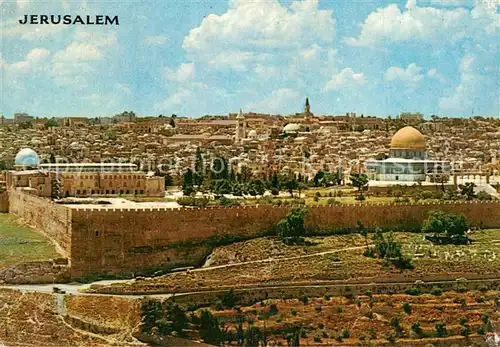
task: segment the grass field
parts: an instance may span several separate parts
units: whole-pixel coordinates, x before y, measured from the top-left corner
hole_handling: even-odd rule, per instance
[[[0,213],[0,267],[13,264],[30,261],[51,259],[60,257],[52,243],[40,233],[30,228],[23,225],[17,217],[10,214],[4,214]]]

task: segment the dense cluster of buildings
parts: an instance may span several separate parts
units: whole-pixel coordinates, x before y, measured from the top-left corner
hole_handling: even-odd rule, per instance
[[[197,148],[201,148],[205,162],[209,164],[212,159],[223,157],[235,171],[247,165],[256,176],[268,178],[271,173],[284,171],[311,177],[319,170],[341,171],[348,175],[353,170],[366,172],[372,180],[420,182],[429,180],[429,174],[438,173],[482,172],[489,170],[490,174],[498,173],[498,157],[500,150],[500,123],[498,119],[451,119],[434,117],[427,122],[420,113],[404,113],[395,119],[359,116],[351,112],[341,116],[317,116],[312,113],[310,102],[306,100],[303,112],[287,116],[238,112],[223,116],[207,116],[196,119],[176,117],[138,117],[132,112],[126,112],[111,118],[110,122],[91,118],[27,119],[28,115],[18,114],[17,121],[0,123],[0,169],[12,169],[20,150],[27,148],[34,152],[27,157],[36,158],[40,164],[30,184],[21,171],[11,172],[3,181],[20,182],[27,187],[39,190],[43,180],[59,187],[61,194],[79,196],[108,194],[163,195],[165,179],[157,176],[167,174],[179,185],[184,171],[195,166]],[[22,120],[23,126],[15,123]]]

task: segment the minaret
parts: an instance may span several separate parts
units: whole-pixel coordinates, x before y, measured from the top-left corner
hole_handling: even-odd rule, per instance
[[[312,115],[310,111],[310,105],[308,97],[306,97],[305,105],[304,110],[304,117],[305,119],[309,119],[311,116]]]
[[[236,118],[237,122],[236,127],[236,143],[240,144],[246,136],[246,127],[245,118],[241,109],[240,110],[238,115]]]

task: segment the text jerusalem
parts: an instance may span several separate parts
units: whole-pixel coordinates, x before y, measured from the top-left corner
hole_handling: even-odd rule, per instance
[[[24,15],[22,19],[19,20],[19,23],[23,25],[27,24],[36,25],[44,24],[49,25],[57,25],[61,24],[66,25],[119,25],[119,16],[97,15],[93,16],[89,15],[84,16],[76,15],[78,16],[66,15]]]

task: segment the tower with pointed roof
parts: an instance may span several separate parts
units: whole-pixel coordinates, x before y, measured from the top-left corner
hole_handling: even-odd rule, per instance
[[[236,129],[235,142],[237,143],[241,143],[246,136],[246,125],[245,118],[241,109],[240,110],[236,118],[237,123],[236,124]]]
[[[305,105],[304,109],[304,113],[303,114],[305,119],[310,119],[313,115],[310,110],[310,105],[308,97],[306,97]]]

